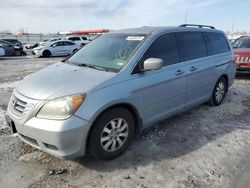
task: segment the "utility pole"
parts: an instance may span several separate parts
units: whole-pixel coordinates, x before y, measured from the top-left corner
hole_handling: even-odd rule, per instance
[[[188,14],[186,10],[185,15],[185,23],[186,25],[187,21]]]
[[[231,39],[233,39],[233,34],[234,30],[235,20],[233,18],[233,21],[231,33]]]

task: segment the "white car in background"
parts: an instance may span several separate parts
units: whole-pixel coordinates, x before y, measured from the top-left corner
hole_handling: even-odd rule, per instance
[[[83,46],[87,44],[89,42],[91,42],[86,38],[88,37],[80,36],[69,36],[65,37],[66,40],[70,40],[76,43],[78,43],[82,45]]]
[[[39,41],[39,46],[44,46],[46,43],[53,42],[61,40],[61,38],[52,38],[48,40],[46,39],[40,42]]]
[[[33,49],[32,53],[40,57],[60,56],[65,56],[69,55],[73,53],[82,47],[80,46],[82,45],[73,42],[69,40],[58,40],[60,41],[53,42],[49,42],[44,45],[45,46],[40,46],[36,48]]]
[[[1,46],[0,48],[0,56],[4,56],[5,55],[5,51]]]

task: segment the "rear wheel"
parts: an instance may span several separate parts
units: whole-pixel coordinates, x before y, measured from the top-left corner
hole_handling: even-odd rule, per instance
[[[49,50],[45,50],[43,53],[43,57],[50,57],[51,56],[51,52]]]
[[[90,153],[95,157],[99,159],[108,160],[115,158],[122,154],[127,148],[132,139],[135,132],[135,123],[133,115],[127,110],[121,107],[117,107],[109,110],[103,113],[94,124],[90,136],[89,141],[89,145]]]
[[[221,77],[217,82],[214,89],[212,96],[210,100],[210,104],[214,106],[218,106],[219,105],[223,102],[224,99],[228,88],[226,79],[224,78],[226,77]]]

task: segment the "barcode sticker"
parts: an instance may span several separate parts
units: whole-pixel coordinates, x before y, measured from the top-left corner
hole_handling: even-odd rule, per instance
[[[128,40],[140,41],[144,39],[144,36],[129,36],[125,39]]]

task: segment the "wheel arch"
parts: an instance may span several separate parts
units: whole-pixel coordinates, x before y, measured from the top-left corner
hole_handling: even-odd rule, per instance
[[[42,52],[42,56],[44,56],[44,53],[47,52],[51,55],[52,55],[52,54],[51,50],[47,49],[44,49]]]
[[[228,75],[224,74],[222,75],[221,76],[218,80],[221,78],[225,78],[227,86],[226,89],[226,93],[228,90],[228,83],[229,85],[228,80],[229,82],[228,78],[229,80]]]
[[[101,114],[102,114],[108,110],[113,109],[111,108],[121,107],[127,109],[133,116],[135,120],[135,134],[141,133],[140,132],[142,128],[142,120],[140,116],[139,112],[135,106],[129,103],[123,102],[122,102],[120,103],[113,104],[103,109],[97,114],[92,122],[93,122],[88,132],[87,139],[86,148],[88,148],[90,136],[90,134],[96,121],[97,121]]]

